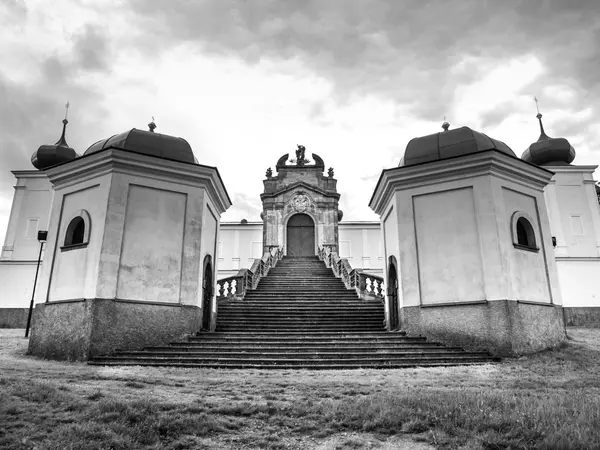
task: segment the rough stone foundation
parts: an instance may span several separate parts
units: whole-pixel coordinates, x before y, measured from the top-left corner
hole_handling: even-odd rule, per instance
[[[564,319],[567,326],[600,328],[600,307],[564,307]]]
[[[468,350],[485,350],[497,356],[514,356],[532,353],[559,345],[566,339],[562,310],[562,306],[535,304],[504,300],[458,305],[425,307],[421,306],[401,308],[401,318],[402,328],[410,335],[422,335],[433,341],[440,341],[448,345],[460,346]]]
[[[0,328],[25,328],[26,326],[29,308],[0,308]]]
[[[201,325],[200,307],[192,306],[173,305],[105,299],[91,299],[38,304],[34,310],[35,325],[32,329],[28,354],[51,359],[84,361],[96,356],[108,354],[117,349],[133,350],[147,346],[164,345],[173,340],[198,331]]]

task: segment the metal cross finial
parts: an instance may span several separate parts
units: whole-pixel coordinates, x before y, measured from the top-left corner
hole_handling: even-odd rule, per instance
[[[65,116],[64,120],[67,120],[68,110],[70,106],[70,102],[68,100],[67,103],[65,105]]]
[[[536,104],[537,115],[536,116],[538,119],[540,125],[540,129],[541,133],[539,140],[544,139],[548,139],[548,137],[545,133],[545,131],[543,127],[542,120],[541,120],[543,116],[542,115],[539,111],[538,101],[537,97],[534,96],[534,100]]]
[[[537,102],[539,102],[536,96],[534,96],[534,100],[536,104],[536,106],[537,114],[540,115],[539,107],[539,103]]]

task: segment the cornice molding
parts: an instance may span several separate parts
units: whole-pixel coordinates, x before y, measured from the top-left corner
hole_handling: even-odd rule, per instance
[[[549,183],[554,173],[544,168],[527,163],[498,151],[491,150],[472,154],[457,158],[446,159],[425,164],[399,167],[385,170],[381,174],[368,206],[380,216],[395,191],[456,181],[488,175],[518,184],[528,188],[543,192],[543,188]]]
[[[271,199],[279,196],[285,193],[298,188],[301,187],[319,194],[325,197],[336,198],[334,199],[339,200],[340,194],[336,192],[331,192],[327,191],[315,186],[302,181],[299,181],[292,184],[286,186],[275,192],[269,193],[264,193],[260,194],[260,199]]]
[[[140,176],[160,181],[171,182],[194,187],[204,186],[220,214],[228,209],[232,204],[225,187],[216,168],[208,166],[182,163],[177,161],[155,158],[127,151],[111,148],[89,155],[85,158],[79,158],[69,162],[49,168],[45,171],[51,183],[58,189],[67,187],[106,175],[116,173]]]
[[[591,172],[595,171],[598,167],[598,165],[571,165],[567,166],[543,166],[553,172]]]

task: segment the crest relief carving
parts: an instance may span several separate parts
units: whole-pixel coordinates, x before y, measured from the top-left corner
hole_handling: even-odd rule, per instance
[[[303,192],[297,192],[290,200],[289,205],[292,210],[299,212],[305,212],[309,210],[313,209],[313,203],[310,197]]]

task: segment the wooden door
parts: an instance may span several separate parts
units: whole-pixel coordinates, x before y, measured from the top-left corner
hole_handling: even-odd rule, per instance
[[[398,287],[397,272],[395,264],[390,261],[389,269],[388,286],[389,315],[389,327],[390,331],[398,328],[400,324],[399,323],[399,315],[398,308],[399,310],[398,299]]]
[[[202,290],[203,294],[202,310],[202,328],[206,330],[210,330],[211,315],[212,287],[213,280],[212,279],[212,268],[210,255],[205,258],[205,264]]]
[[[315,256],[315,229],[314,222],[311,217],[305,214],[296,214],[289,219],[287,227],[287,256]]]

